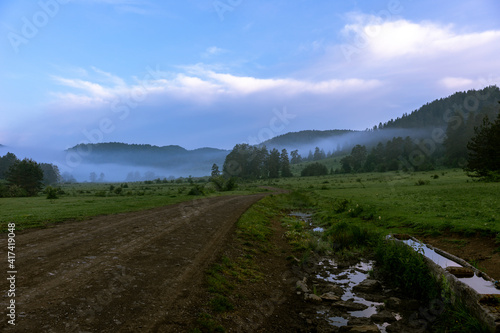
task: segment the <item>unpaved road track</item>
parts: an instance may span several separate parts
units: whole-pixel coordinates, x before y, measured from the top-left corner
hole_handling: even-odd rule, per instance
[[[220,248],[239,217],[253,204],[266,195],[258,195],[217,197],[192,201],[146,211],[98,217],[87,221],[59,224],[47,229],[18,232],[16,236],[16,268],[18,272],[16,284],[16,326],[7,324],[6,308],[10,299],[7,295],[7,234],[1,235],[0,257],[4,260],[3,296],[0,302],[2,317],[0,325],[1,332],[168,332],[169,321],[178,309],[180,303],[199,287],[203,280],[204,270]]]

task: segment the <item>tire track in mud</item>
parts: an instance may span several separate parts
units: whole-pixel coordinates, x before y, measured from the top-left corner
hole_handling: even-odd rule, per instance
[[[214,257],[237,220],[252,204],[263,198],[265,194],[243,196],[229,196],[200,199],[146,211],[98,217],[87,221],[59,224],[47,229],[33,230],[18,233],[16,237],[18,277],[16,295],[16,326],[8,325],[5,316],[0,325],[0,330],[7,332],[123,332],[152,331],[163,332],[176,310],[177,300],[185,298],[198,287],[202,281],[204,270]],[[6,257],[6,242],[3,236],[0,257]],[[4,294],[0,305],[4,310],[8,301]]]

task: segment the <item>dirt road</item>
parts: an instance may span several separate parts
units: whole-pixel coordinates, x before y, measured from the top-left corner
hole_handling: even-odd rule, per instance
[[[200,287],[205,268],[214,257],[237,220],[252,205],[265,195],[258,195],[217,197],[187,202],[146,211],[98,217],[82,222],[71,222],[55,225],[47,229],[18,232],[16,236],[16,314],[15,327],[7,323],[6,308],[10,299],[5,292],[0,303],[2,316],[0,332],[164,332],[170,318],[181,302]],[[0,255],[7,267],[7,237],[4,233],[1,237]],[[2,290],[8,290],[8,281],[2,277]]]

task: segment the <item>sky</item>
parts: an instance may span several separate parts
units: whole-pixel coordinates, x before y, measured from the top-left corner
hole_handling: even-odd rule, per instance
[[[500,3],[496,0],[475,1],[353,0],[185,0],[181,1],[125,0],[11,0],[0,2],[0,143],[9,147],[63,150],[81,143],[118,142],[159,145],[179,145],[188,149],[207,147],[230,149],[237,143],[255,144],[278,135],[300,130],[365,129],[412,111],[426,103],[465,90],[500,84]]]

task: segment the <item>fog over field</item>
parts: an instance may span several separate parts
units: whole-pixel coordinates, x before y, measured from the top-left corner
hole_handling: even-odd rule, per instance
[[[230,151],[213,149],[206,151],[199,149],[191,151],[185,151],[180,147],[176,148],[179,152],[172,154],[166,154],[159,152],[148,153],[119,151],[105,151],[82,149],[73,149],[62,151],[58,151],[54,149],[35,149],[4,146],[0,148],[0,157],[9,152],[14,153],[19,159],[31,158],[40,163],[50,163],[58,166],[61,174],[66,181],[72,178],[80,182],[90,181],[107,182],[141,181],[162,178],[171,179],[181,177],[201,177],[210,175],[211,167],[215,162],[222,170],[224,158]],[[318,147],[326,152],[337,153],[341,151],[348,152],[354,145],[359,144],[370,147],[398,136],[404,137],[409,136],[413,139],[430,137],[432,129],[389,129],[377,131],[354,131],[321,139],[312,139],[311,141],[283,144],[283,140],[269,140],[261,144],[266,146],[269,150],[275,148],[280,149],[287,149],[289,153],[293,150],[298,150],[302,157],[307,157],[308,153]],[[94,173],[96,178],[91,179],[91,173]]]

